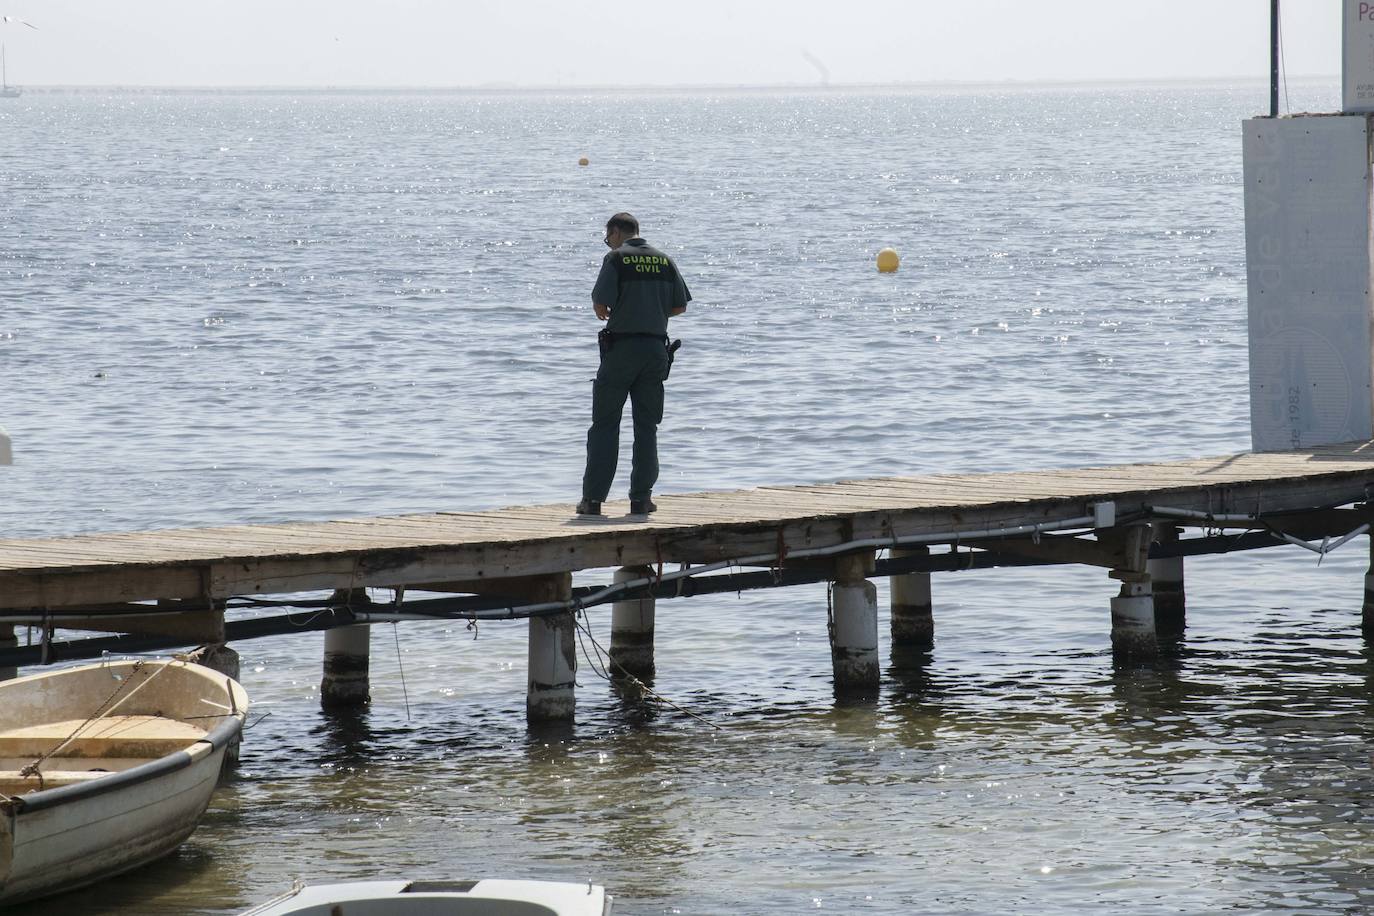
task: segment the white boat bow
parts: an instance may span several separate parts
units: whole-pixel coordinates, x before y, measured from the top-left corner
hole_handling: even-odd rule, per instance
[[[545,881],[488,879],[473,881],[371,881],[299,886],[282,896],[245,912],[241,916],[610,916],[613,898],[600,885]]]

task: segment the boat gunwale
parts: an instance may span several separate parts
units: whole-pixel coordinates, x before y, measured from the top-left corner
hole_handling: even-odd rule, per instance
[[[170,753],[149,762],[88,781],[17,796],[10,796],[8,800],[0,802],[0,808],[8,808],[18,815],[47,809],[63,804],[95,797],[147,781],[154,778],[189,767],[203,757],[193,756],[189,748]],[[190,747],[200,744],[208,744],[212,752],[222,750],[241,732],[242,722],[237,715],[229,714],[228,719],[218,725],[203,737],[190,742]]]
[[[11,796],[9,800],[0,804],[8,807],[18,816],[52,808],[64,804],[96,797],[189,767],[196,761],[187,750],[180,750],[140,765],[96,779],[18,796]]]
[[[91,780],[20,795],[6,795],[0,792],[0,812],[13,816],[46,810],[62,805],[99,797],[184,769],[227,748],[241,733],[246,717],[244,710],[237,708],[234,686],[231,682],[228,687],[235,708],[209,731],[200,737],[189,738],[185,747],[144,763]],[[165,666],[184,668],[203,668],[205,673],[195,672],[205,683],[215,684],[219,673],[199,665],[175,659],[159,662]],[[209,745],[209,754],[193,754],[196,745]],[[67,670],[75,671],[91,667],[111,667],[104,662]],[[48,675],[66,673],[61,671],[32,675],[35,679]]]

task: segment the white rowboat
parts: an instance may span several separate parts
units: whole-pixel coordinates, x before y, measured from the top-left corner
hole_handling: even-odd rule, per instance
[[[241,916],[610,916],[613,898],[599,885],[541,881],[489,880],[444,882],[371,881],[301,886],[276,899],[246,912]]]
[[[219,777],[226,749],[240,735],[249,702],[240,684],[209,668],[182,661],[149,660],[86,665],[0,682],[0,905],[77,888],[145,864],[170,853],[190,835],[207,806]]]

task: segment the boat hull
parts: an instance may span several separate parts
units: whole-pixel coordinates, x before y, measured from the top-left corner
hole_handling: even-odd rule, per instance
[[[341,912],[354,916],[610,916],[613,900],[601,886],[560,882],[488,879],[478,881],[452,882],[365,881],[297,887],[282,897],[245,912],[242,916],[332,916]]]
[[[181,714],[203,722],[205,709],[222,709],[227,715],[210,717],[210,730],[184,748],[115,772],[95,772],[81,781],[18,795],[0,797],[0,905],[71,890],[147,864],[174,851],[193,832],[217,785],[228,744],[240,734],[247,703],[241,687],[218,673],[186,663],[169,662],[179,670],[158,673],[167,679],[140,697],[135,709],[155,709],[158,713],[179,706]],[[62,682],[24,685],[27,678],[0,685],[0,747],[4,741],[4,725],[14,726],[13,710],[27,704],[55,717],[65,715]],[[130,666],[89,666],[101,673],[83,685],[71,679],[71,708],[79,708],[102,690],[107,694],[114,674],[129,675]],[[105,764],[104,758],[59,760],[58,765],[67,771],[86,763]],[[39,685],[46,696],[34,698],[33,689]]]

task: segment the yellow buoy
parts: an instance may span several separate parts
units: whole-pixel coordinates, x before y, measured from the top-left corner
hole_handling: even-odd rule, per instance
[[[579,166],[589,166],[589,159],[586,157],[581,157],[578,161]]]
[[[887,247],[878,252],[876,260],[877,267],[879,272],[888,273],[897,271],[900,263],[900,258],[896,251],[891,247]]]

